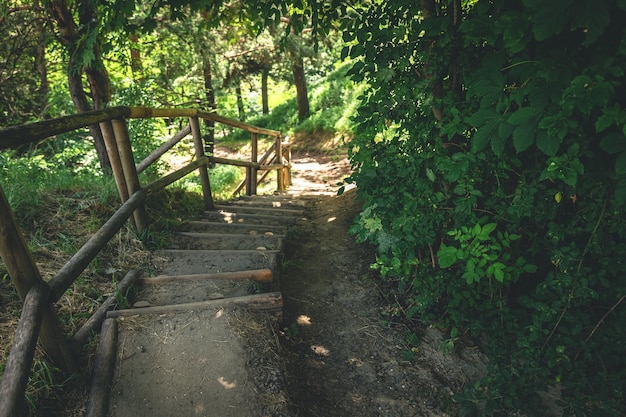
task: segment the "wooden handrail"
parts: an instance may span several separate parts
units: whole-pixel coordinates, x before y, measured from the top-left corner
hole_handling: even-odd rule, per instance
[[[18,126],[0,129],[0,150],[36,142],[51,136],[98,123],[104,135],[110,157],[115,163],[114,172],[122,203],[118,209],[105,223],[71,258],[50,281],[44,282],[33,260],[3,191],[0,186],[0,251],[12,279],[25,304],[0,387],[0,417],[15,415],[23,398],[38,335],[47,354],[62,368],[72,371],[76,369],[74,359],[68,347],[52,304],[58,300],[126,222],[131,217],[140,231],[144,228],[144,217],[138,214],[148,196],[196,170],[200,171],[207,208],[212,208],[210,184],[206,171],[210,161],[249,168],[251,181],[255,183],[249,190],[255,190],[257,170],[279,170],[279,189],[283,183],[282,173],[290,164],[275,156],[281,151],[282,139],[280,132],[254,126],[197,109],[152,109],[140,107],[114,107]],[[189,117],[191,123],[136,167],[126,124],[126,118]],[[200,118],[225,124],[251,133],[254,152],[249,162],[232,160],[204,155],[198,120]],[[145,169],[190,132],[193,134],[196,153],[193,162],[143,187],[139,183],[137,173]],[[103,313],[112,299],[110,298],[72,339],[72,348],[79,350],[88,334],[103,321]],[[275,137],[274,143],[257,162],[258,150],[255,145],[259,134]],[[126,277],[121,285],[126,285],[139,274],[134,272]]]
[[[0,417],[11,417],[17,415],[25,392],[29,374],[32,364],[38,336],[47,302],[48,289],[45,284],[41,283],[32,287],[26,296],[20,319],[9,356],[7,360],[0,387]]]

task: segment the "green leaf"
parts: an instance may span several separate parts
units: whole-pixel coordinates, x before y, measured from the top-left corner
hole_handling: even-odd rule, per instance
[[[449,247],[442,243],[440,248],[437,254],[440,268],[447,268],[453,265],[457,261],[457,257],[456,255],[457,249],[453,247]]]
[[[617,176],[621,175],[626,174],[626,152],[622,152],[617,158],[615,166],[615,172]]]
[[[615,133],[610,133],[601,140],[600,145],[601,149],[608,153],[613,154],[626,151],[626,137],[623,135]]]
[[[557,152],[559,148],[562,141],[559,137],[548,135],[546,131],[540,128],[537,133],[536,142],[537,148],[544,153],[549,156],[554,156]]]
[[[513,144],[517,153],[522,152],[530,147],[534,143],[536,135],[536,128],[533,126],[519,125],[513,133]]]

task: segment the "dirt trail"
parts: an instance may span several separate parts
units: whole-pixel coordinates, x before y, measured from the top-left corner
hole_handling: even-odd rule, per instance
[[[336,197],[337,183],[349,168],[346,159],[301,155],[294,159],[293,193],[304,189],[315,194],[302,200],[305,210],[294,226],[288,227],[280,280],[272,286],[283,292],[284,308],[282,318],[274,313],[254,312],[222,306],[183,314],[162,314],[157,320],[134,317],[121,320],[118,360],[122,364],[114,384],[110,416],[122,417],[137,415],[168,416],[332,417],[355,416],[363,417],[444,416],[455,415],[456,408],[451,395],[479,375],[484,363],[478,352],[470,348],[444,356],[440,350],[441,334],[433,329],[425,329],[420,346],[413,350],[413,361],[406,360],[405,326],[386,323],[380,313],[385,302],[368,266],[374,261],[371,249],[356,244],[348,229],[359,210],[355,189]],[[196,289],[196,294],[206,294],[213,290]]]

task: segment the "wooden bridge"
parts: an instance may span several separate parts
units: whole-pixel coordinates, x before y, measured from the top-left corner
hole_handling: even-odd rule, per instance
[[[13,283],[24,303],[21,317],[0,386],[0,417],[16,415],[23,400],[37,340],[56,365],[65,370],[76,370],[78,355],[91,334],[100,332],[100,340],[86,416],[175,415],[195,415],[218,404],[220,396],[228,396],[243,379],[245,363],[238,363],[237,347],[229,343],[229,330],[224,326],[232,308],[243,306],[270,314],[281,314],[280,276],[284,239],[291,225],[306,214],[307,197],[287,194],[291,173],[290,149],[279,132],[263,129],[194,109],[158,109],[119,107],[0,130],[0,149],[32,143],[53,135],[97,124],[103,133],[122,204],[112,216],[50,281],[43,281],[4,194],[0,187],[0,253]],[[118,287],[118,293],[125,294],[131,286],[139,290],[129,309],[111,311],[116,295],[112,295],[74,335],[67,335],[62,332],[53,304],[70,288],[83,271],[127,221],[131,221],[139,233],[148,226],[144,206],[146,197],[179,179],[194,172],[200,177],[206,211],[185,223],[170,248],[158,253],[165,260],[157,276],[146,276],[140,271],[129,271]],[[124,374],[132,361],[141,360],[155,364],[168,358],[158,357],[159,351],[132,342],[145,328],[164,336],[177,327],[197,347],[207,343],[203,330],[212,327],[220,340],[223,358],[231,363],[235,375],[226,375],[201,349],[190,350],[170,359],[170,365],[187,374],[191,385],[210,394],[206,404],[186,404],[169,396],[167,383],[142,387],[141,378]],[[127,119],[149,117],[188,118],[189,124],[140,164],[135,165],[127,124]],[[200,130],[200,119],[226,124],[251,133],[251,152],[250,161],[235,161],[207,155]],[[217,206],[213,200],[207,167],[215,162],[246,167],[246,178],[239,187],[246,189],[246,197]],[[138,173],[144,170],[190,133],[193,137],[195,160],[184,167],[149,184],[140,184]],[[275,170],[277,195],[255,197],[258,182]],[[167,381],[168,364],[146,367],[146,372],[157,372],[150,380]],[[259,135],[265,135],[273,139],[271,146],[261,154],[258,149]],[[118,382],[132,377],[132,384],[114,389],[110,400],[114,376]],[[188,312],[194,312],[193,326],[181,322]],[[248,415],[246,410],[255,403],[239,404],[239,415]],[[185,367],[202,368],[202,372],[185,371]]]

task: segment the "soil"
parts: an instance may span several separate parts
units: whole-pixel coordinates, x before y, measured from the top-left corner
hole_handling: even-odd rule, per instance
[[[336,197],[337,185],[348,172],[349,165],[345,157],[294,153],[294,183],[290,189],[315,191],[315,196],[305,199],[305,214],[288,230],[279,282],[274,285],[283,292],[284,310],[282,315],[218,306],[212,309],[175,314],[130,317],[120,320],[119,363],[112,397],[111,416],[166,416],[181,415],[194,416],[311,417],[358,416],[362,417],[455,416],[457,408],[451,396],[480,376],[486,361],[476,349],[467,347],[445,355],[441,352],[442,332],[432,328],[422,328],[418,347],[405,343],[408,327],[380,314],[388,303],[377,278],[369,266],[375,260],[372,248],[356,244],[348,230],[360,208],[355,189]],[[213,289],[199,288],[193,292],[205,296]],[[250,292],[254,292],[254,285],[246,285]]]

